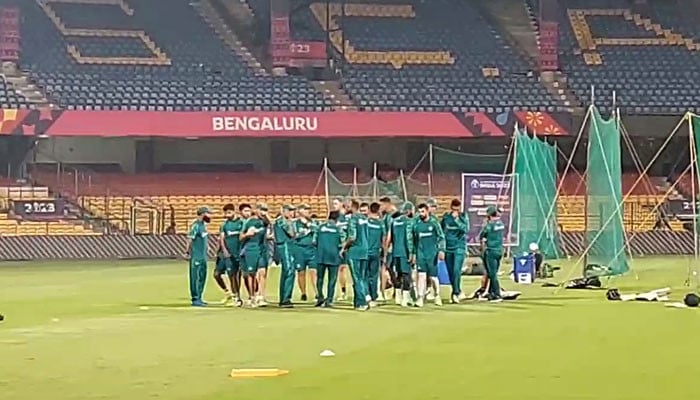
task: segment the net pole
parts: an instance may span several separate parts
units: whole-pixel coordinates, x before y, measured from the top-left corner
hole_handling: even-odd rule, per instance
[[[377,199],[377,191],[378,173],[378,169],[377,164],[375,161],[373,164],[373,201]]]
[[[511,245],[506,247],[506,254],[507,260],[511,258],[513,247],[512,239],[513,235],[512,229],[514,217],[513,216],[514,200],[513,195],[518,196],[520,195],[517,190],[518,177],[515,175],[516,171],[516,166],[518,143],[519,132],[517,130],[517,123],[514,129],[516,129],[511,140],[512,160],[510,171],[511,174],[510,179],[510,197],[509,214],[510,216],[508,226],[508,230],[509,240]],[[500,191],[503,191],[503,184],[505,180],[505,173],[504,175]],[[507,159],[505,168],[508,168],[508,161]],[[520,219],[520,213],[518,212],[518,219]],[[520,245],[520,239],[518,236],[518,242]],[[511,153],[509,151],[509,158]],[[519,228],[520,224],[518,224]],[[499,197],[500,199],[500,192]]]
[[[351,197],[358,197],[357,178],[357,169],[355,166],[353,169],[353,182],[351,192]]]
[[[433,189],[432,191],[432,186],[434,170],[434,159],[433,144],[429,144],[429,164],[428,185],[428,193],[429,197],[432,197]]]
[[[324,178],[325,191],[326,195],[326,202],[327,210],[330,210],[330,190],[329,186],[328,169],[328,158],[324,157],[323,165],[323,169],[322,173]]]
[[[401,183],[404,195],[403,196],[403,200],[404,202],[408,201],[407,194],[406,181],[404,175],[403,169],[400,169],[399,172],[401,180]]]
[[[693,232],[694,244],[693,248],[694,252],[694,261],[697,262],[700,251],[698,247],[698,235],[697,212],[697,194],[696,181],[699,171],[698,172],[697,148],[695,140],[695,136],[693,120],[694,116],[687,114],[686,116],[689,126],[689,134],[691,181],[691,195],[693,214]],[[689,287],[690,285],[694,269],[691,265],[688,272],[687,283]]]

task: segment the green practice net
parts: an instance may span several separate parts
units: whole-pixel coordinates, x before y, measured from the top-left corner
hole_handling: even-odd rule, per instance
[[[586,255],[586,264],[597,264],[604,267],[598,275],[619,275],[628,271],[629,267],[624,236],[621,173],[621,156],[620,131],[618,121],[614,118],[605,121],[596,108],[592,107],[588,132],[589,137],[586,210],[586,245],[589,249]]]
[[[519,252],[528,252],[529,243],[537,243],[542,253],[549,259],[556,259],[560,257],[557,217],[556,197],[557,193],[557,148],[536,137],[530,137],[525,133],[516,131],[515,154],[515,172],[517,176],[514,202],[513,232],[519,232]]]
[[[364,182],[357,182],[361,179],[356,171],[349,178],[344,181],[334,174],[330,169],[326,168],[324,172],[326,180],[326,196],[328,200],[335,198],[340,198],[347,199],[351,198],[366,202],[372,202],[376,201],[382,197],[387,196],[396,202],[402,202],[406,200],[405,186],[401,177],[391,180],[381,180],[375,176],[370,178],[364,178]]]
[[[508,151],[502,149],[500,154],[484,154],[461,152],[432,145],[410,175],[405,178],[407,194],[410,200],[418,203],[431,196],[459,196],[462,191],[461,174],[465,172],[474,173],[489,173],[502,174],[508,162]]]

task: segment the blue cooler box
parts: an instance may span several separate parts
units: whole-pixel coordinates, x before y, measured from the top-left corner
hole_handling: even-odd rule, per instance
[[[513,278],[516,283],[526,284],[530,284],[534,282],[535,278],[535,258],[533,254],[528,254],[518,257],[514,257],[514,269]]]

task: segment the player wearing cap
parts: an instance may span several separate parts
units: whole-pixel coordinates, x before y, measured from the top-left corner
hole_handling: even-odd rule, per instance
[[[489,301],[496,302],[501,302],[501,292],[498,277],[498,271],[500,267],[500,262],[503,255],[503,237],[506,232],[506,228],[500,218],[500,210],[493,206],[488,206],[487,211],[488,222],[484,226],[479,236],[481,242],[482,252],[488,279],[488,293],[487,297]]]
[[[412,281],[411,277],[412,269],[409,260],[409,234],[412,228],[414,205],[409,202],[405,202],[402,206],[401,211],[403,214],[393,219],[385,244],[385,250],[390,246],[392,249],[392,266],[397,277],[394,287],[395,291],[394,296],[396,304],[406,307],[409,305],[411,295]]]
[[[469,231],[469,221],[461,210],[461,202],[457,199],[453,199],[450,205],[451,211],[444,214],[441,221],[441,226],[445,234],[446,246],[446,255],[445,260],[452,289],[451,298],[451,303],[458,303],[463,297],[461,286],[461,273],[466,253],[467,235]]]
[[[296,236],[294,240],[294,248],[293,255],[298,284],[301,292],[301,301],[307,301],[307,292],[306,288],[307,284],[306,274],[307,268],[311,279],[312,289],[316,292],[316,282],[317,277],[315,265],[315,256],[316,250],[313,241],[315,232],[318,227],[315,221],[310,218],[310,207],[306,204],[302,204],[296,207],[297,213],[297,218],[294,222]],[[318,293],[315,294],[314,298],[318,298]]]
[[[347,238],[343,249],[347,254],[348,263],[353,283],[353,304],[356,310],[363,311],[368,310],[367,297],[367,263],[368,257],[367,234],[367,218],[359,212],[360,205],[356,200],[352,200],[351,205],[352,215],[348,223]]]
[[[202,298],[205,286],[207,273],[207,264],[208,236],[207,225],[210,221],[211,210],[207,207],[201,207],[197,209],[197,217],[190,227],[188,236],[189,240],[186,252],[186,256],[189,260],[189,282],[192,307],[204,307],[208,305]]]
[[[424,298],[426,294],[427,280],[433,281],[433,286],[439,288],[439,282],[437,276],[437,260],[444,260],[445,256],[445,239],[444,234],[438,220],[430,217],[428,204],[420,204],[418,207],[418,217],[413,224],[408,242],[409,246],[409,254],[412,264],[416,265],[418,272],[418,290],[416,302],[416,306],[422,307]],[[434,297],[435,305],[442,305],[442,301],[438,290],[435,295]]]
[[[217,284],[226,293],[222,304],[232,303],[230,304],[239,306],[243,304],[240,301],[240,241],[239,237],[243,226],[243,219],[236,217],[235,208],[233,204],[226,204],[223,208],[226,219],[222,224],[220,228],[219,241],[219,250],[217,256],[217,261],[214,273],[214,278]],[[228,289],[223,277],[224,273],[228,276],[230,285]]]
[[[292,252],[293,241],[296,236],[292,217],[295,207],[289,204],[284,204],[281,215],[275,219],[273,226],[273,231],[276,248],[277,253],[281,263],[280,281],[279,288],[279,303],[280,307],[288,308],[293,306],[291,302],[294,283],[294,262]]]

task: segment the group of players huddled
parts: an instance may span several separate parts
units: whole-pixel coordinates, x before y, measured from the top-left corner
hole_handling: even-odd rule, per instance
[[[405,307],[411,306],[422,307],[425,301],[434,301],[435,305],[442,305],[438,275],[438,260],[446,264],[451,287],[450,303],[458,303],[468,297],[461,290],[461,275],[466,253],[469,220],[461,210],[461,202],[456,199],[451,202],[450,209],[440,219],[436,216],[437,202],[431,199],[416,206],[407,201],[397,208],[387,196],[376,203],[361,203],[355,200],[334,199],[327,219],[321,223],[316,220],[307,204],[293,205],[285,203],[278,217],[271,219],[266,204],[240,204],[237,211],[232,203],[222,207],[226,219],[219,230],[217,256],[214,279],[225,294],[224,304],[235,306],[260,307],[268,305],[265,296],[268,265],[272,259],[281,267],[279,289],[279,307],[293,307],[292,296],[296,276],[301,293],[301,301],[307,301],[307,271],[311,281],[316,307],[333,307],[337,281],[341,287],[341,300],[345,300],[349,272],[352,282],[354,308],[363,311],[380,302],[388,301],[387,291],[391,286],[395,304]],[[487,209],[487,220],[480,234],[482,257],[487,273],[482,280],[482,286],[471,296],[497,302],[501,299],[497,273],[503,253],[503,235],[506,229],[500,219],[500,210],[493,205]],[[211,211],[208,207],[200,207],[190,230],[187,252],[190,268],[190,290],[192,305],[198,307],[208,305],[202,299],[207,273],[208,225]]]

